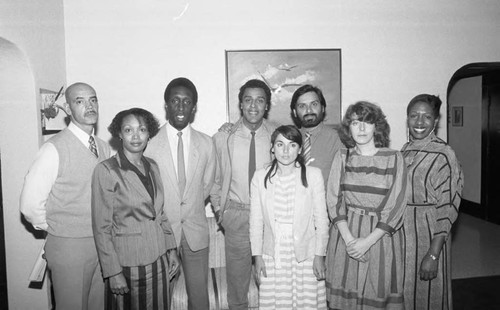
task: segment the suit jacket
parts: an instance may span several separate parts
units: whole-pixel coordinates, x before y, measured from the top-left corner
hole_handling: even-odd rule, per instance
[[[184,193],[180,193],[175,168],[168,138],[166,126],[160,128],[159,132],[149,143],[145,154],[152,158],[158,163],[163,183],[166,200],[164,208],[172,227],[178,246],[183,232],[191,250],[195,251],[209,247],[209,237],[208,224],[205,212],[205,199],[209,196],[214,180],[216,161],[215,149],[212,140],[209,136],[197,131],[192,128],[188,162],[188,168]]]
[[[150,175],[153,181],[154,193],[154,201],[135,172],[122,168],[122,162],[118,154],[97,165],[94,171],[92,181],[92,196],[91,200],[92,214],[92,225],[96,246],[104,277],[116,275],[122,271],[122,266],[144,266],[154,262],[169,249],[175,248],[176,244],[170,224],[163,210],[164,199],[163,190],[159,169],[155,162],[149,159],[151,164]]]
[[[314,255],[325,256],[328,240],[329,221],[326,208],[324,184],[321,170],[314,167],[307,167],[306,173],[308,184],[307,188],[302,185],[300,168],[295,169],[296,180],[294,213],[293,222],[294,252],[298,262],[314,257]],[[265,254],[274,257],[276,231],[274,213],[274,195],[275,185],[268,181],[266,190],[264,186],[264,179],[269,168],[257,171],[252,180],[250,218],[250,238],[252,255],[260,255]]]
[[[223,132],[219,132],[214,135],[213,140],[215,145],[217,156],[217,165],[215,178],[215,182],[210,195],[212,205],[215,211],[220,210],[220,216],[223,216],[224,211],[226,208],[229,201],[228,196],[230,188],[232,177],[233,148],[234,144],[234,134],[240,126],[244,126],[241,117],[234,125],[229,133]],[[277,126],[265,120],[264,120],[262,124],[264,130],[271,136]]]

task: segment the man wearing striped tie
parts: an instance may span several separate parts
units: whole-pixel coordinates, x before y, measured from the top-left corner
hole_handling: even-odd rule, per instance
[[[218,223],[224,228],[225,240],[227,291],[228,304],[230,309],[248,309],[248,294],[251,275],[252,256],[250,247],[249,228],[250,183],[254,172],[270,163],[270,137],[276,127],[265,119],[270,108],[271,92],[266,83],[260,80],[254,79],[248,81],[241,87],[238,95],[241,118],[227,131],[221,131],[215,134],[213,138],[216,148],[218,163],[216,173],[215,183],[211,192],[211,201]]]
[[[104,309],[104,285],[94,241],[91,223],[91,176],[96,165],[109,157],[110,149],[106,142],[94,136],[94,128],[98,118],[98,102],[96,92],[90,85],[83,83],[76,83],[69,86],[65,91],[66,102],[63,106],[71,121],[67,128],[63,130],[42,145],[34,162],[27,173],[21,195],[20,210],[35,229],[47,231],[45,255],[51,276],[57,309]]]
[[[307,164],[321,169],[326,187],[332,163],[335,154],[343,146],[336,129],[333,126],[324,124],[326,105],[326,101],[320,88],[307,84],[297,89],[294,93],[292,97],[290,106],[295,124],[300,128],[304,142],[302,153]]]

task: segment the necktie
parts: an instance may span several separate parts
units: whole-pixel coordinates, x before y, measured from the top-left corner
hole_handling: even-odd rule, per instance
[[[93,136],[90,136],[88,141],[89,143],[89,148],[92,153],[97,157],[98,157],[98,154],[96,145],[95,140]]]
[[[178,139],[177,155],[178,169],[178,184],[181,195],[185,192],[184,191],[186,183],[185,169],[184,156],[183,147],[182,132],[178,132],[177,134],[179,138]]]
[[[256,169],[256,165],[255,146],[255,131],[252,131],[251,134],[252,135],[250,144],[249,153],[249,163],[248,170],[249,186],[251,185],[251,181],[253,177],[254,173]]]
[[[304,142],[302,154],[303,154],[305,164],[307,165],[310,163],[311,157],[311,138],[310,140],[311,135],[308,131],[306,134],[305,132],[305,140]]]

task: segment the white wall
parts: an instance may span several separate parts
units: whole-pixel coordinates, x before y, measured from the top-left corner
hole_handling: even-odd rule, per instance
[[[38,149],[41,141],[39,102],[39,88],[56,89],[66,83],[65,64],[63,9],[62,0],[47,0],[41,1],[19,0],[14,1],[0,0],[0,150],[2,158],[2,181],[4,222],[5,238],[9,309],[14,310],[39,309],[48,309],[47,293],[45,289],[29,288],[28,277],[41,244],[41,240],[36,240],[33,234],[22,224],[19,209],[19,195],[22,187],[24,176]]]
[[[449,143],[454,150],[462,166],[464,174],[465,184],[462,196],[463,198],[481,205],[481,154],[482,148],[481,144],[482,132],[482,76],[460,79],[453,87],[450,92],[448,100],[450,105],[450,109],[455,106],[463,106],[463,127],[449,127]]]
[[[408,102],[414,95],[424,92],[440,95],[445,100],[448,81],[456,70],[467,63],[498,60],[500,47],[498,38],[500,7],[499,1],[482,1],[480,6],[474,0],[444,1],[402,1],[398,0],[378,1],[369,0],[351,1],[271,1],[257,0],[249,2],[227,0],[217,1],[162,1],[156,0],[108,2],[93,0],[65,0],[65,20],[68,82],[83,80],[89,82],[97,88],[101,103],[100,136],[110,137],[105,128],[118,111],[133,106],[142,106],[154,112],[160,119],[164,119],[162,95],[166,84],[177,76],[188,76],[198,86],[200,98],[198,113],[194,126],[209,134],[213,134],[226,117],[225,66],[224,49],[342,48],[342,91],[343,109],[358,100],[370,100],[380,104],[386,113],[393,129],[392,138],[394,148],[400,148],[405,141],[405,109]],[[446,138],[444,118],[441,124],[440,136]],[[175,19],[187,5],[187,9],[181,18]],[[237,103],[231,98],[232,105]]]

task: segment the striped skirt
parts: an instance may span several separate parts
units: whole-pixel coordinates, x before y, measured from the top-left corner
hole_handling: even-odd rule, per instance
[[[384,309],[399,310],[404,309],[403,286],[403,277],[404,273],[403,258],[404,239],[401,230],[396,231],[392,236],[386,234],[371,247],[365,255],[367,262],[363,263],[351,258],[347,253],[346,247],[338,229],[333,225],[330,229],[330,235],[326,263],[327,267],[326,280],[328,305],[330,309],[340,309],[367,310]],[[376,228],[377,222],[376,218],[366,215],[360,215],[348,210],[348,226],[354,237],[366,237]]]
[[[275,254],[275,258],[267,255],[263,255],[267,277],[261,276],[261,282],[259,290],[259,310],[274,309],[326,309],[326,296],[325,281],[318,281],[315,276],[313,270],[313,258],[311,258],[299,263],[295,257],[291,225],[281,225],[281,238],[275,242],[277,249]]]
[[[106,281],[105,306],[106,310],[126,310],[130,309],[145,310],[168,310],[170,307],[168,264],[167,257],[165,253],[156,261],[150,265],[134,267],[123,267],[123,274],[127,282],[128,287],[130,291],[126,294],[122,295],[117,295],[112,293],[109,286],[109,281]]]

